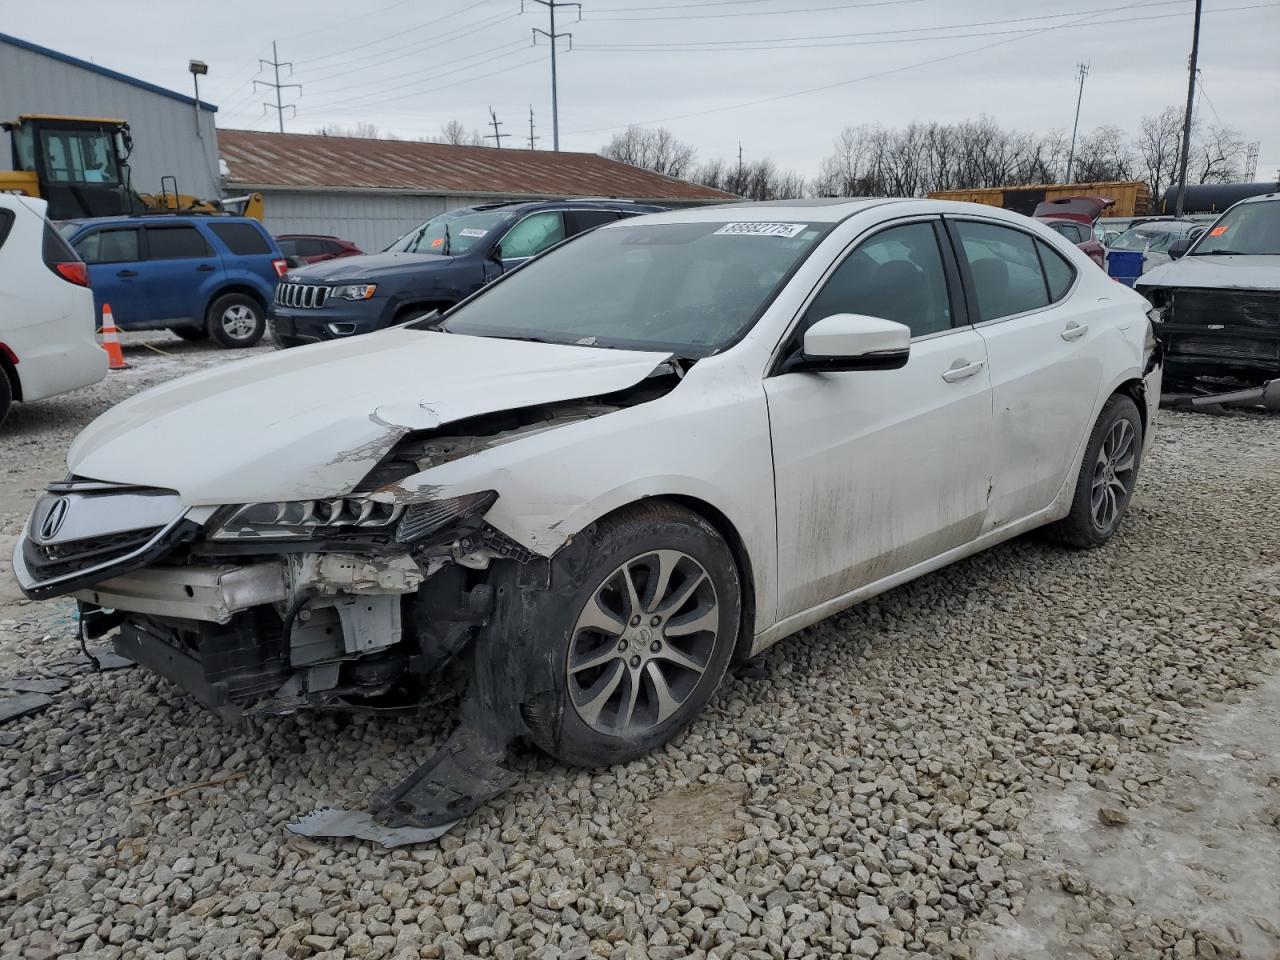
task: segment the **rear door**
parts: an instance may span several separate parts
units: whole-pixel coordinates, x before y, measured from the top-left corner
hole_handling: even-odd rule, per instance
[[[947,217],[947,221],[970,295],[975,327],[986,344],[994,403],[995,464],[986,528],[990,529],[1021,519],[1049,506],[1062,488],[1079,447],[1088,432],[1102,382],[1104,359],[1099,354],[1106,301],[1088,300],[1079,290],[1077,266],[1040,238],[1003,222]]]
[[[172,321],[202,320],[207,288],[222,268],[221,259],[210,243],[195,226],[188,224],[147,225],[145,232],[148,256],[142,275],[151,305],[152,321],[162,325]]]
[[[97,315],[101,316],[103,304],[110,304],[115,324],[124,330],[150,320],[151,308],[147,285],[142,277],[146,270],[142,230],[135,226],[106,226],[79,234],[72,244],[77,254],[86,262]]]

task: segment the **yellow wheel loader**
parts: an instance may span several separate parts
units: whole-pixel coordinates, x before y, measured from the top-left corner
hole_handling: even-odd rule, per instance
[[[131,186],[128,159],[134,147],[128,122],[120,119],[45,115],[24,115],[0,125],[11,135],[13,171],[0,171],[0,192],[17,193],[47,200],[49,217],[54,220],[161,212],[234,213],[263,219],[263,200],[260,193],[212,201],[178,193],[175,177],[162,177],[160,193],[136,193]]]

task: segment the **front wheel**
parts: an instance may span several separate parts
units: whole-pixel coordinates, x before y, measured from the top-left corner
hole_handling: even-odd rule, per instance
[[[1113,536],[1131,500],[1140,467],[1142,448],[1142,421],[1137,405],[1130,397],[1117,394],[1108,399],[1094,427],[1078,477],[1070,514],[1050,528],[1051,535],[1065,544],[1084,549],[1100,546]]]
[[[263,336],[266,329],[265,311],[258,302],[246,294],[230,293],[216,298],[209,308],[205,325],[209,333],[221,346],[228,348],[244,348],[254,346]]]
[[[626,762],[649,753],[690,725],[710,700],[725,673],[736,643],[741,616],[741,584],[733,553],[713,527],[697,515],[668,503],[639,504],[585,532],[593,544],[575,578],[570,596],[546,594],[538,617],[547,627],[541,642],[529,647],[528,675],[556,690],[559,709],[531,724],[530,737],[537,745],[561,761],[587,767]]]

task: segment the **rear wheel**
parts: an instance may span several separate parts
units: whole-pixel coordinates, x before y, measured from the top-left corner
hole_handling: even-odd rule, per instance
[[[258,302],[246,294],[230,293],[216,298],[210,306],[206,320],[206,330],[222,346],[228,348],[243,348],[255,345],[264,335],[266,328],[265,312]]]
[[[182,339],[186,341],[196,342],[203,341],[209,338],[209,332],[207,328],[203,327],[198,328],[188,327],[179,327],[177,328],[170,328],[170,332]]]
[[[1142,447],[1142,421],[1137,405],[1130,397],[1116,393],[1107,401],[1094,427],[1077,480],[1076,490],[1069,515],[1050,528],[1051,534],[1062,543],[1079,548],[1092,548],[1106,543],[1114,534],[1130,502],[1140,467]]]
[[[534,681],[533,689],[555,688],[561,708],[531,724],[530,739],[563,762],[590,767],[629,761],[650,752],[690,725],[710,700],[725,673],[736,642],[741,614],[741,588],[735,559],[720,535],[701,517],[668,503],[643,504],[602,522],[589,536],[593,547],[570,595],[547,593],[537,619],[548,626],[541,642],[530,647],[525,671]]]

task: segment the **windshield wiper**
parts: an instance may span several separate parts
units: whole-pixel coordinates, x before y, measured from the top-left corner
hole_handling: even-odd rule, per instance
[[[442,255],[447,256],[450,254],[451,242],[449,227],[447,223],[444,224]]]
[[[1256,255],[1250,252],[1234,250],[1215,250],[1199,252],[1191,255],[1209,256],[1210,255]]]

